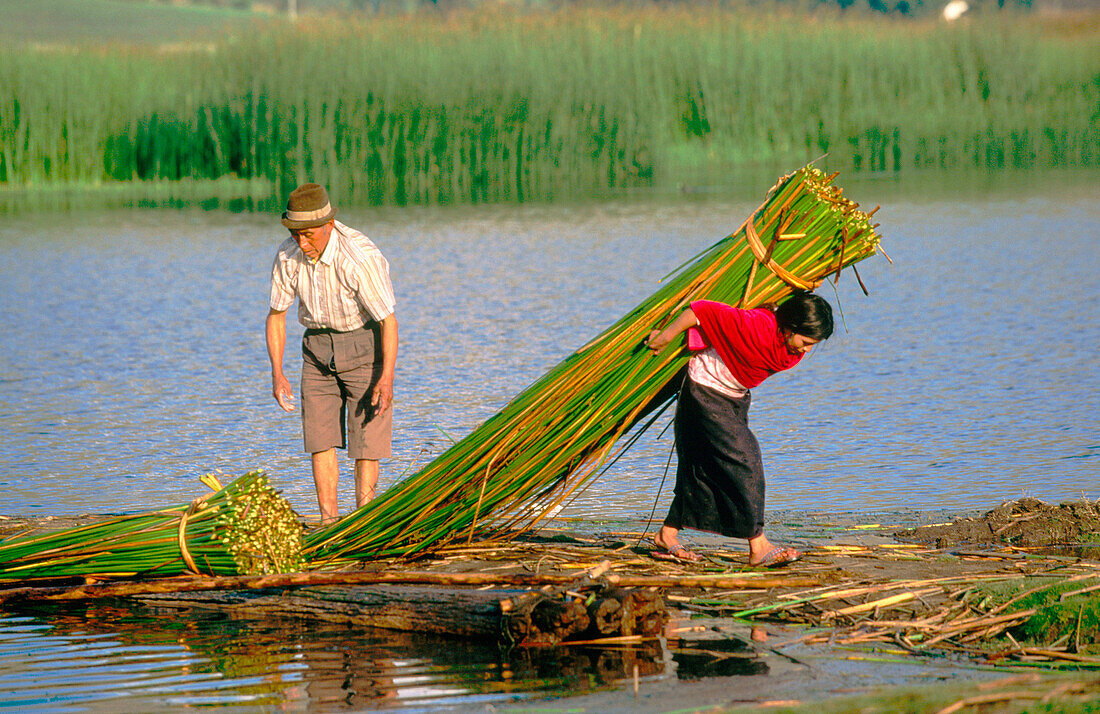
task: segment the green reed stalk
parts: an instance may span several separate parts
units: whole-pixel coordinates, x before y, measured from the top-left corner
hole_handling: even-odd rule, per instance
[[[214,575],[259,574],[294,571],[301,568],[302,527],[288,503],[272,490],[263,472],[253,470],[222,488],[212,476],[203,478],[219,490],[189,503],[161,510],[109,519],[98,523],[42,534],[30,534],[0,541],[0,580],[33,580],[79,576],[103,578],[159,577],[192,573]]]
[[[787,294],[793,287],[776,276],[784,265],[796,274],[792,279],[815,283],[876,252],[879,240],[867,216],[819,171],[809,166],[781,179],[751,218],[764,250],[771,244],[771,261],[764,265],[750,244],[745,226],[707,250],[668,280],[665,286],[592,341],[545,374],[481,426],[421,470],[338,523],[308,534],[304,550],[311,567],[329,567],[364,558],[413,555],[462,538],[506,537],[534,525],[546,512],[592,481],[611,458],[618,439],[671,399],[689,355],[684,347],[653,356],[641,344],[650,331],[664,325],[692,300],[707,298],[750,307]],[[792,225],[806,236],[790,238]]]

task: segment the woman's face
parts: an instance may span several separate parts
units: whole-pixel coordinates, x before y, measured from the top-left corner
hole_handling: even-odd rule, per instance
[[[809,353],[814,345],[820,341],[793,332],[783,331],[786,345],[788,352],[794,355],[803,355]]]

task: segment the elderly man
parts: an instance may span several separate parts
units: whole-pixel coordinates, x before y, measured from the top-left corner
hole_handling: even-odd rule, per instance
[[[279,248],[272,267],[270,306],[265,332],[275,401],[288,413],[294,410],[293,393],[282,367],[286,335],[286,312],[297,297],[299,321],[305,328],[302,344],[301,408],[305,452],[312,454],[312,470],[323,524],[338,520],[337,490],[339,471],[336,448],[346,448],[354,463],[357,507],[374,498],[380,459],[390,457],[393,383],[398,346],[398,324],[394,312],[395,300],[386,259],[367,236],[335,220],[335,212],[323,187],[309,182],[292,191],[282,221],[292,235]]]

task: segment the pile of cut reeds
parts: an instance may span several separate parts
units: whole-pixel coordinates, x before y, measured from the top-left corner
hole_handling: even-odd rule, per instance
[[[800,642],[844,645],[895,644],[914,654],[944,650],[1006,663],[1041,663],[1049,667],[1061,663],[1080,668],[1100,668],[1100,657],[1084,653],[1081,619],[1053,642],[1025,645],[1015,639],[1012,632],[1023,629],[1041,608],[1026,604],[1034,594],[1059,588],[1062,600],[1095,591],[1100,585],[1100,565],[1082,562],[1072,567],[1060,564],[1057,570],[1027,574],[986,573],[917,580],[898,580],[882,583],[842,583],[782,594],[777,600],[758,607],[726,607],[723,612],[733,618],[778,620],[824,628],[799,638]],[[1000,603],[987,594],[991,587],[1018,587],[1022,592]],[[1083,640],[1090,643],[1095,635],[1095,623]],[[715,600],[705,601],[711,611],[715,609]],[[998,648],[1002,637],[1008,648]]]
[[[735,231],[680,269],[655,293],[512,400],[505,408],[421,470],[339,522],[306,535],[305,552],[311,567],[330,567],[370,558],[414,555],[459,539],[505,537],[525,530],[588,483],[658,417],[674,395],[689,355],[685,347],[669,348],[655,357],[642,345],[651,330],[664,326],[695,299],[711,299],[749,308],[780,300],[794,289],[810,289],[878,250],[879,239],[868,213],[846,198],[829,176],[810,165],[782,178],[768,193],[763,204]],[[615,452],[620,437],[652,414],[652,418]]]
[[[212,575],[254,575],[301,570],[302,525],[287,501],[275,492],[262,471],[251,471],[223,487],[213,474],[201,478],[214,492],[175,507],[115,518],[88,525],[42,534],[28,534],[0,541],[0,580],[36,580],[80,576],[92,579],[154,577],[187,574]]]

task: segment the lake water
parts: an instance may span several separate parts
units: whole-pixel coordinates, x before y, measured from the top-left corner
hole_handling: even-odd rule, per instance
[[[1080,174],[960,180],[941,178],[912,185],[885,179],[844,182],[850,196],[868,206],[880,203],[881,232],[893,265],[876,256],[859,267],[872,295],[863,296],[849,272],[826,296],[845,317],[838,333],[800,366],[755,388],[751,422],[764,450],[770,509],[817,511],[982,508],[1026,494],[1050,501],[1099,496],[1100,422],[1095,408],[1100,389],[1100,176]],[[307,457],[300,452],[300,423],[272,402],[263,333],[270,261],[283,234],[274,216],[191,210],[149,210],[5,216],[0,226],[0,428],[0,514],[25,516],[133,512],[187,501],[204,492],[199,475],[264,468],[299,512],[317,513]],[[658,278],[738,226],[768,187],[737,186],[725,191],[630,196],[600,205],[344,210],[340,218],[368,233],[390,259],[399,305],[401,347],[396,389],[394,458],[384,465],[383,486],[434,455],[498,410],[507,400],[656,289]],[[167,618],[139,609],[94,604],[62,609],[6,611],[0,621],[0,708],[48,711],[180,710],[205,705],[256,710],[327,710],[385,706],[485,708],[536,692],[620,685],[632,675],[624,662],[641,662],[648,682],[690,671],[668,651],[501,653],[494,648],[320,625],[210,618]],[[661,485],[672,437],[658,426],[562,514],[590,520],[660,517],[670,498],[673,474]],[[292,325],[286,366],[297,374],[299,327]],[[344,482],[343,506],[350,508],[351,487]]]
[[[578,711],[637,713],[717,709],[732,702],[787,695],[821,697],[854,687],[869,690],[891,685],[988,678],[991,673],[965,669],[948,660],[927,658],[857,657],[850,661],[799,645],[776,652],[768,648],[803,633],[771,627],[765,643],[753,643],[748,627],[710,619],[710,633],[677,635],[636,645],[500,648],[494,643],[439,638],[314,621],[247,618],[220,614],[168,616],[153,609],[98,603],[0,615],[0,710],[43,713],[181,712],[208,709],[230,712],[480,711],[553,712]],[[587,706],[552,700],[564,693],[590,696]],[[678,623],[698,628],[699,620]]]
[[[234,711],[361,711],[367,708],[439,709],[444,708],[481,709],[548,692],[592,690],[632,678],[635,662],[645,678],[676,676],[669,651],[657,642],[608,650],[592,648],[518,648],[506,652],[492,642],[441,638],[314,621],[193,614],[181,617],[152,609],[99,603],[74,607],[28,610],[0,617],[0,710],[47,712],[143,712],[180,711],[203,707]],[[685,676],[696,663],[690,662],[680,673]]]
[[[1100,422],[1095,405],[1100,389],[1100,186],[1093,173],[975,183],[901,185],[889,180],[846,182],[847,194],[866,206],[883,205],[876,217],[893,265],[877,256],[859,266],[872,295],[864,297],[850,273],[824,295],[844,313],[838,333],[801,365],[755,388],[751,423],[764,449],[769,509],[845,510],[939,507],[978,508],[1026,494],[1049,500],[1099,496]],[[298,416],[282,414],[271,398],[263,332],[270,262],[283,233],[274,216],[165,209],[6,216],[0,226],[0,310],[7,326],[0,334],[0,514],[49,515],[128,512],[184,502],[206,491],[197,478],[210,470],[233,475],[262,467],[299,511],[317,513]],[[665,273],[737,227],[760,200],[767,186],[728,191],[746,198],[725,201],[721,192],[632,197],[596,206],[344,210],[340,218],[368,233],[390,259],[402,336],[396,389],[394,458],[384,465],[383,486],[421,464],[501,408],[512,396],[655,290]],[[672,473],[658,495],[672,434],[657,427],[563,514],[601,518],[645,516],[669,503]],[[286,365],[297,390],[299,325],[291,318]],[[352,501],[349,478],[342,491],[345,511]]]

